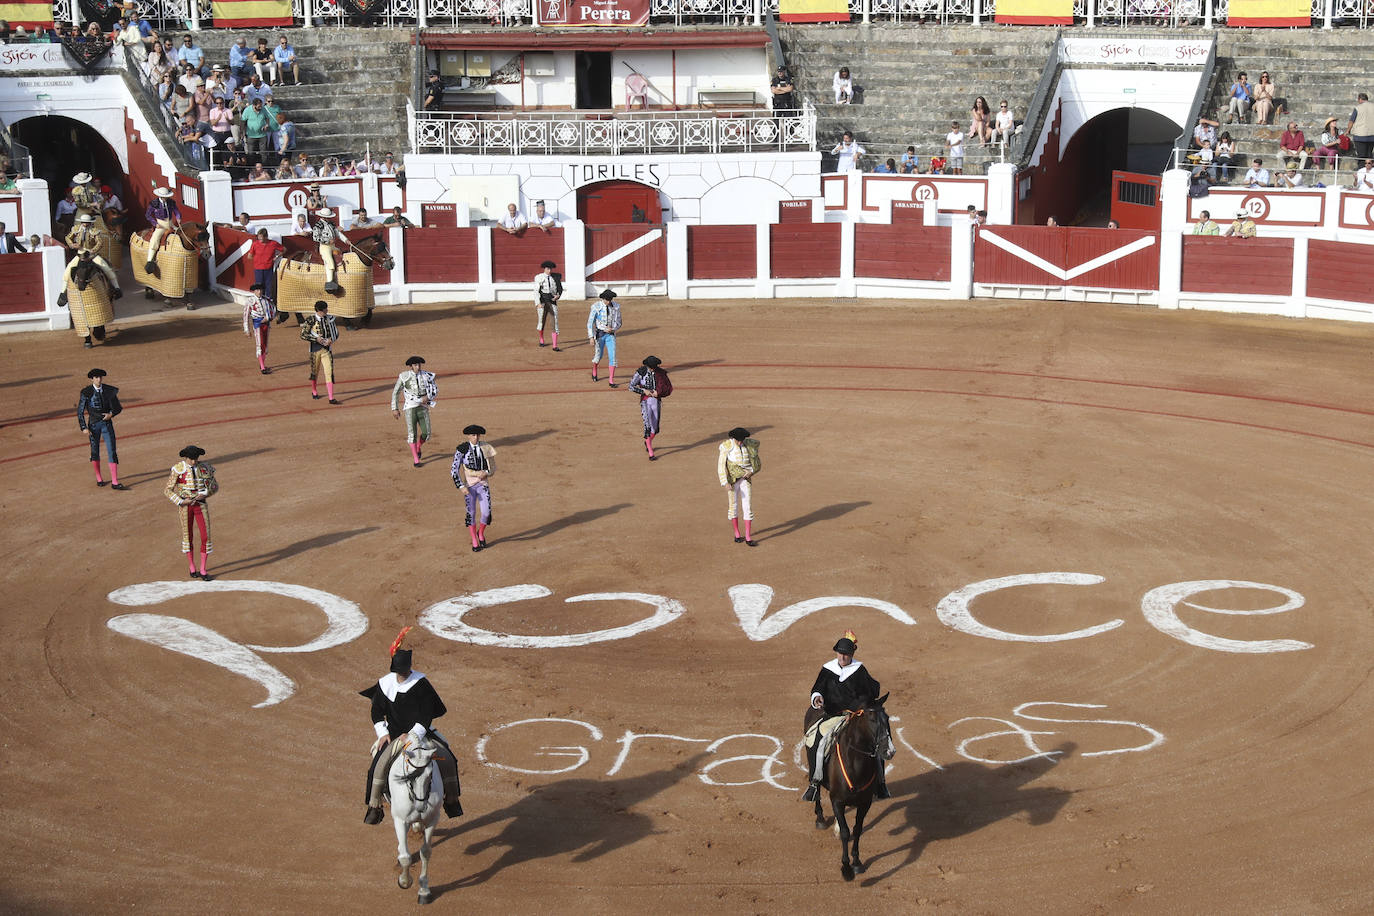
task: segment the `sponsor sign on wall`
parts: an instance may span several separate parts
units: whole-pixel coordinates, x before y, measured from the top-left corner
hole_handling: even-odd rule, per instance
[[[1133,64],[1163,66],[1202,66],[1206,62],[1210,49],[1210,42],[1198,40],[1166,40],[1066,38],[1060,42],[1060,59],[1062,63],[1083,64]]]
[[[60,69],[64,70],[73,68],[73,62],[65,56],[61,44],[22,45],[8,44],[0,45],[0,70],[7,75],[18,73]]]
[[[635,27],[649,25],[650,0],[535,0],[539,25],[551,26]]]

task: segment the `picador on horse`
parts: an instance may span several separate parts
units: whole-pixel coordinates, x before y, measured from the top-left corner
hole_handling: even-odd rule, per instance
[[[377,738],[372,748],[372,763],[368,776],[364,824],[379,824],[383,818],[382,802],[392,764],[405,748],[407,741],[418,743],[427,736],[442,749],[434,758],[439,764],[444,788],[444,811],[450,817],[462,816],[456,758],[441,734],[431,724],[446,713],[446,707],[433,686],[423,673],[412,670],[413,650],[401,648],[410,627],[405,627],[391,646],[390,672],[359,694],[371,700],[371,718]]]
[[[856,635],[851,631],[847,631],[833,646],[836,657],[822,667],[814,683],[804,723],[804,730],[810,774],[810,783],[803,797],[803,801],[816,801],[820,786],[824,782],[826,757],[833,744],[835,730],[846,721],[846,713],[860,710],[880,697],[880,684],[854,656],[857,650]],[[884,772],[885,767],[879,766],[875,795],[878,799],[890,798]]]

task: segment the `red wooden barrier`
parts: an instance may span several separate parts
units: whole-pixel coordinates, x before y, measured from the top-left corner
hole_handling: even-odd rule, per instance
[[[1063,282],[1065,286],[1141,290],[1157,290],[1159,285],[1159,241],[1157,232],[1132,229],[1071,228],[1062,230],[1066,236],[1066,249],[1063,264],[1067,276]],[[1102,265],[1085,271],[1084,267],[1098,259]]]
[[[236,257],[239,247],[253,238],[250,234],[221,224],[216,224],[213,231],[213,241],[217,265],[221,268],[214,282],[237,289],[246,290],[252,284],[254,275],[251,254],[246,253],[240,257]],[[230,265],[224,266],[231,258],[236,258]]]
[[[1373,245],[1310,239],[1308,245],[1307,296],[1374,304],[1374,284],[1370,284],[1365,276],[1365,267],[1374,251]]]
[[[1216,293],[1226,295],[1240,295],[1251,294],[1277,296],[1292,295],[1292,279],[1293,239],[1267,238],[1242,239],[1201,236],[1184,236],[1182,252],[1181,289],[1184,293]]]
[[[19,314],[46,311],[43,278],[42,255],[38,253],[15,253],[0,255],[0,288],[6,292],[0,298],[0,314]]]
[[[563,272],[564,243],[563,228],[555,228],[546,233],[540,229],[531,227],[515,235],[511,235],[495,226],[492,230],[492,265],[494,282],[533,282],[533,278],[540,272],[540,264],[545,260],[551,260],[559,265],[559,272]]]
[[[405,241],[405,270],[407,283],[476,283],[478,279],[477,248],[477,230],[472,228],[460,229],[415,228],[403,230]]]
[[[756,226],[688,225],[687,230],[687,266],[689,279],[750,279],[757,277],[757,230]]]
[[[594,282],[666,280],[666,243],[662,226],[640,223],[636,224],[586,227],[586,239],[587,279]],[[606,262],[598,268],[598,261]],[[641,246],[628,251],[634,245]]]
[[[1050,286],[1064,286],[1063,276],[1048,271],[1026,259],[1026,254],[1032,255],[1056,267],[1062,267],[1065,250],[1064,229],[1039,226],[984,226],[975,241],[974,281],[978,283]],[[1006,243],[1015,250],[1009,251],[992,242],[993,235]]]
[[[775,278],[818,278],[838,277],[840,272],[840,253],[841,225],[837,223],[794,223],[770,225],[770,277]]]
[[[948,282],[951,277],[951,233],[948,228],[927,227],[919,223],[906,222],[892,225],[876,224],[857,224],[855,228],[855,277],[921,280]]]

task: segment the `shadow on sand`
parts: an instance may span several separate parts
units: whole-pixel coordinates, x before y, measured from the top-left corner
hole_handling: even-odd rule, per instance
[[[569,855],[574,863],[588,862],[653,835],[653,817],[633,811],[634,807],[691,776],[706,755],[697,753],[671,769],[623,779],[572,779],[537,787],[527,796],[509,806],[474,819],[450,831],[436,831],[435,846],[505,821],[498,835],[468,844],[464,852],[471,856],[501,846],[502,855],[486,869],[433,889],[436,896],[450,890],[480,885],[506,869],[534,860]]]
[[[871,505],[869,500],[830,505],[817,509],[805,515],[763,529],[756,533],[758,540],[766,540],[778,537],[784,537],[818,522],[833,520],[850,512]]]
[[[633,505],[629,503],[621,503],[601,508],[581,510],[516,534],[502,537],[499,541],[527,541],[536,540],[568,528],[588,523],[616,513]]]
[[[312,550],[329,546],[357,536],[380,530],[376,525],[363,528],[330,533],[295,542],[277,549],[249,557],[234,560],[214,572],[220,575],[231,574],[273,564]]]
[[[915,834],[906,845],[872,856],[867,862],[870,870],[884,859],[900,855],[904,858],[877,874],[870,874],[862,883],[867,886],[880,882],[917,861],[930,843],[965,836],[1004,819],[1025,813],[1029,827],[1050,824],[1074,793],[1070,790],[1054,787],[1026,788],[1028,784],[1046,775],[1076,750],[1077,744],[1066,743],[1047,753],[1055,755],[1018,763],[990,766],[962,760],[923,774],[889,784],[894,800],[865,826],[867,833],[889,818],[905,817],[905,823],[892,826],[888,835]]]

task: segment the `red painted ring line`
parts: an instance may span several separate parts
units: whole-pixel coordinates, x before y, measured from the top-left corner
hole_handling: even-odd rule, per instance
[[[932,366],[890,366],[851,364],[727,363],[711,365],[694,366],[684,372],[706,369],[716,370],[741,368],[929,372],[984,375],[1028,378],[1235,399],[1278,404],[1366,416],[1374,416],[1374,410],[1318,402],[1294,400],[1273,396],[1246,394],[1106,379],[1046,374],[1022,371]],[[293,390],[299,385],[289,385],[184,397],[130,405],[129,410],[208,399],[234,397]],[[575,371],[567,368],[526,368],[472,370],[454,373],[449,378],[468,376]],[[9,421],[0,420],[0,427],[11,427],[65,419],[69,414],[53,417],[38,417]],[[358,383],[388,381],[393,377],[387,376],[349,379]]]
[[[1019,395],[937,389],[854,386],[768,386],[750,385],[751,390],[782,391],[906,393],[1020,401],[1066,407],[1078,407],[1227,425],[1260,431],[1280,433],[1374,450],[1374,443],[1355,440],[1264,424],[1149,409]],[[279,411],[268,414],[223,419],[120,435],[124,440],[184,430],[283,416],[328,411],[338,406],[377,408],[375,403],[352,405],[345,404],[305,409]],[[450,399],[459,400],[578,394],[607,394],[605,390],[557,390],[461,395]],[[28,454],[0,459],[0,465],[86,447],[88,443],[82,442]],[[736,386],[696,386],[690,391],[738,391]]]

